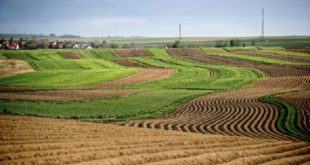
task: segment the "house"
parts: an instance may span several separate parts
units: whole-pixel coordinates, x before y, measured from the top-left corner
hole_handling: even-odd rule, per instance
[[[50,48],[55,49],[63,49],[64,47],[64,42],[60,41],[56,40],[58,41],[52,41],[50,44]]]
[[[74,49],[91,49],[92,48],[89,44],[85,43],[75,43],[73,46]]]
[[[56,49],[57,47],[57,42],[59,41],[53,41],[51,42],[50,43],[50,48]]]
[[[18,42],[14,41],[12,41],[7,44],[8,49],[15,50],[19,50],[19,46]]]
[[[73,45],[74,50],[75,49],[79,49],[80,47],[80,45],[76,43],[76,44]]]
[[[64,47],[64,42],[57,42],[57,48],[59,49],[63,49]]]

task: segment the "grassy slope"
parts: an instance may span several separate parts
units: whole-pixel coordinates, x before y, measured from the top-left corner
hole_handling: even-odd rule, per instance
[[[3,86],[9,85],[14,86],[25,86],[39,88],[56,88],[61,87],[74,86],[94,84],[98,83],[117,79],[126,76],[133,74],[141,70],[139,69],[102,69],[98,70],[58,70],[53,70],[33,72],[26,73],[13,76],[7,77],[0,79],[0,85]]]
[[[74,60],[66,59],[60,54],[57,52],[60,50],[40,50],[14,51],[2,50],[0,52],[4,58],[13,59],[19,59],[25,61],[38,72],[34,72],[16,75],[0,79],[0,85],[26,86],[40,88],[55,88],[59,87],[92,84],[116,79],[133,74],[142,70],[140,69],[130,69],[107,60],[114,54],[109,50],[71,50],[83,54],[79,54],[83,59]]]

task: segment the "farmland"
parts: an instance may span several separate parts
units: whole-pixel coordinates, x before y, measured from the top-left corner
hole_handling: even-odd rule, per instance
[[[297,51],[280,47],[229,47],[225,48],[173,48],[163,49],[159,48],[139,49],[90,49],[24,50],[18,51],[0,50],[0,124],[1,130],[0,164],[14,164],[31,163],[46,164],[50,163],[63,164],[67,163],[116,164],[197,164],[201,163],[214,164],[224,163],[233,164],[251,163],[255,164],[262,163],[279,164],[289,162],[293,164],[309,163],[310,159],[310,108],[310,55],[307,48]]]

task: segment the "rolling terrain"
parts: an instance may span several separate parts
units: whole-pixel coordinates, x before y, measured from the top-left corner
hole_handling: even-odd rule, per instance
[[[0,78],[0,164],[67,164],[71,163],[82,164],[309,164],[310,160],[310,116],[310,56],[305,49],[301,50],[279,48],[251,47],[235,47],[231,48],[133,49],[53,50],[12,51],[0,50],[1,67]]]

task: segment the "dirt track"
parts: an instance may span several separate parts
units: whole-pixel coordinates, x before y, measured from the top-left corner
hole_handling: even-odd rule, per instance
[[[0,115],[0,164],[66,164],[70,163],[85,164],[133,164],[174,164],[178,165],[205,164],[214,164],[227,163],[244,164],[245,162],[253,164],[264,163],[272,163],[277,164],[291,162],[295,164],[310,161],[310,144],[302,142],[280,141],[240,137],[211,135],[193,134],[171,131],[167,131],[122,127],[114,125],[89,123],[73,121],[31,117],[6,116]]]

